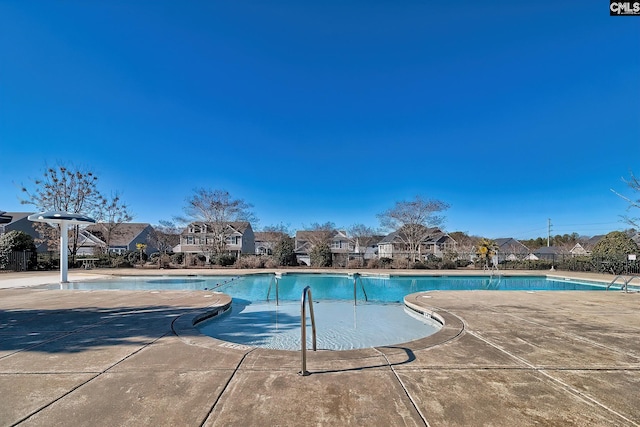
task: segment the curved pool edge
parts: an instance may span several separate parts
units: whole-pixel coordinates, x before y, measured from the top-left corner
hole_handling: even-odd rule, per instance
[[[308,351],[308,356],[323,361],[347,361],[359,359],[379,358],[381,353],[387,356],[399,354],[407,354],[414,351],[427,349],[454,341],[464,333],[465,325],[463,320],[451,312],[428,305],[426,297],[431,292],[425,291],[407,295],[404,299],[405,305],[413,311],[429,317],[442,325],[439,331],[425,337],[412,341],[383,346],[348,350],[319,350],[315,352]],[[235,352],[240,354],[255,353],[264,360],[285,356],[299,358],[300,350],[276,350],[224,341],[201,333],[196,326],[199,322],[204,321],[223,313],[231,307],[232,299],[229,295],[222,293],[216,293],[217,298],[213,304],[198,310],[184,314],[175,319],[172,325],[172,329],[175,335],[185,343],[218,351]]]

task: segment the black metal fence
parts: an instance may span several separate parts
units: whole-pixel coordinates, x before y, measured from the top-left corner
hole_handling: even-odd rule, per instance
[[[631,259],[627,254],[621,254],[604,256],[573,256],[569,254],[555,254],[536,260],[509,260],[498,263],[498,268],[509,269],[541,270],[550,269],[569,271],[590,272],[617,274],[640,274],[640,261]]]
[[[547,254],[537,259],[524,255],[518,256],[500,254],[497,258],[486,260],[479,259],[475,253],[458,253],[443,254],[439,256],[429,255],[418,257],[414,254],[402,254],[394,253],[392,258],[380,258],[372,264],[377,268],[418,269],[471,269],[482,270],[488,267],[493,267],[495,262],[498,269],[509,270],[556,270],[618,274],[640,274],[640,262],[625,254],[608,255],[604,257],[596,256],[574,256],[570,254]]]
[[[26,251],[14,251],[7,254],[6,262],[4,262],[2,266],[4,270],[15,271],[25,271],[29,270],[34,269],[37,262],[37,257],[34,252]]]
[[[573,256],[569,254],[548,255],[540,259],[519,258],[514,256],[508,257],[499,256],[496,268],[503,270],[552,270],[607,273],[612,274],[640,274],[640,260],[635,260],[626,254],[609,255],[605,257],[587,256]],[[360,254],[350,254],[348,267],[367,268],[424,269],[474,269],[481,270],[486,268],[486,261],[477,259],[476,254],[468,253],[446,254],[442,256],[423,255],[420,260],[414,261],[414,255],[394,253],[393,258],[364,259]],[[1,263],[0,268],[11,271],[42,270],[50,270],[59,268],[59,261],[51,252],[42,254],[26,251],[8,253],[8,262]],[[334,262],[334,267],[345,267],[346,257],[341,263]],[[493,263],[491,259],[488,264],[492,267]],[[351,264],[358,260],[358,265]]]

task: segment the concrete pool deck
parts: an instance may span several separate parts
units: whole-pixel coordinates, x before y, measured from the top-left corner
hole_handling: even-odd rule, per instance
[[[0,283],[0,425],[43,426],[67,425],[284,426],[316,425],[519,426],[640,426],[640,293],[564,291],[538,292],[514,291],[445,291],[411,296],[411,302],[446,318],[444,331],[421,340],[390,347],[342,352],[308,352],[307,368],[312,375],[300,377],[300,353],[240,347],[200,335],[191,325],[195,316],[229,301],[226,296],[204,291],[69,291],[36,289],[32,286],[58,281],[58,273],[2,273]],[[558,272],[554,274],[608,281],[614,277]],[[107,272],[95,271],[89,273],[70,271],[70,280],[78,280]],[[437,271],[437,275],[452,275],[461,273]]]

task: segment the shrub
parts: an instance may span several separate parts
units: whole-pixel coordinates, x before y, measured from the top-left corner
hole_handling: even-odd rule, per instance
[[[409,268],[412,263],[409,259],[403,258],[392,258],[391,261],[390,267],[396,269],[405,269]]]
[[[277,264],[277,266],[294,266],[298,265],[297,258],[295,252],[295,246],[294,239],[288,236],[284,236],[277,241],[273,249],[273,258]]]
[[[608,234],[599,241],[594,247],[592,251],[592,259],[595,268],[602,272],[607,272],[615,274],[621,274],[627,269],[627,254],[637,254],[639,249],[637,244],[625,233],[619,231],[615,231]]]
[[[379,260],[381,268],[387,268],[391,267],[393,263],[393,259],[391,258],[383,257],[379,259]]]
[[[171,255],[171,262],[174,264],[180,265],[183,264],[184,260],[184,254],[182,253],[173,253],[175,254]]]
[[[469,260],[462,259],[458,259],[456,260],[455,261],[455,267],[453,268],[465,268],[473,264],[473,262]]]
[[[117,268],[129,268],[133,266],[133,265],[126,256],[122,255],[119,255],[111,259],[111,263],[112,267]]]
[[[130,263],[134,265],[136,264],[145,262],[148,258],[147,254],[143,252],[137,251],[129,251],[125,256],[126,258],[129,262]]]
[[[221,254],[211,259],[212,263],[216,265],[225,267],[228,266],[234,265],[236,261],[236,256],[235,256],[231,254]]]
[[[51,258],[52,259],[39,260],[36,267],[37,270],[46,270],[44,271],[54,270],[59,268],[59,261]]]
[[[374,269],[381,268],[381,264],[380,259],[375,258],[367,261],[366,267],[370,269]]]
[[[451,260],[446,260],[445,258],[440,264],[439,268],[442,269],[455,269],[457,268],[457,264],[455,261]]]
[[[330,267],[332,264],[332,257],[331,250],[327,244],[318,244],[311,250],[310,254],[311,266],[314,267]]]
[[[171,262],[171,256],[167,254],[164,254],[159,252],[155,252],[149,256],[149,262],[150,262],[155,265],[158,265],[159,268],[168,268]]]
[[[12,252],[21,252],[26,251],[31,253],[30,257],[27,261],[27,269],[33,269],[37,264],[37,260],[36,249],[33,238],[29,235],[21,231],[12,230],[0,237],[0,268],[3,269],[8,267],[9,261],[9,254]]]
[[[353,259],[349,260],[347,267],[347,268],[352,269],[363,268],[365,264],[364,260],[359,258],[355,259]]]
[[[236,268],[247,269],[251,269],[264,268],[265,261],[264,257],[259,256],[255,255],[246,255],[242,256],[236,260],[235,265]]]
[[[264,267],[266,268],[270,268],[270,269],[279,267],[280,265],[275,258],[270,256],[271,257],[267,257],[264,263]]]

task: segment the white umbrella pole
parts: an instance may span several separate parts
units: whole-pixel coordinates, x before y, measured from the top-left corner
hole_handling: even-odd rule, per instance
[[[62,221],[60,224],[60,234],[61,232],[60,241],[60,283],[68,283],[67,277],[68,267],[68,225],[67,221]]]

